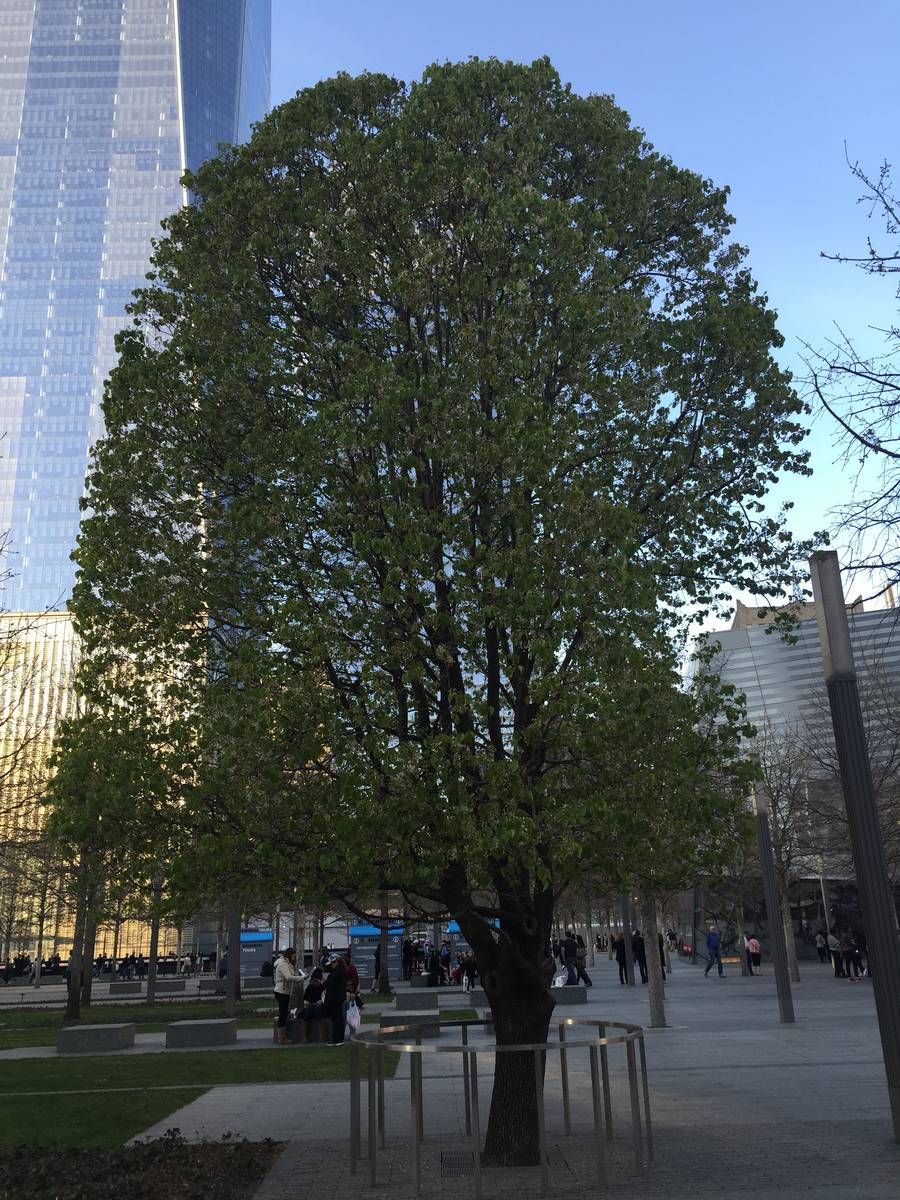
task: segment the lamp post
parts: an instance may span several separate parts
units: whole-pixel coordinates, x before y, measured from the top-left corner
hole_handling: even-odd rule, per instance
[[[809,561],[822,651],[823,663],[856,872],[859,897],[873,971],[872,980],[884,1058],[895,1139],[900,1143],[900,941],[895,908],[882,843],[840,573],[836,552],[817,552]]]

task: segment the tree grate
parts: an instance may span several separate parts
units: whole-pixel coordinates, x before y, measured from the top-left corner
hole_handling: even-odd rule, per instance
[[[454,1151],[441,1151],[441,1178],[455,1178],[474,1175],[474,1156],[472,1151]]]

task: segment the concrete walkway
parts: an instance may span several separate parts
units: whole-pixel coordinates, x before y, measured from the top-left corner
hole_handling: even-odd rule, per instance
[[[781,1027],[772,977],[705,979],[701,970],[679,962],[667,986],[668,1029],[646,1031],[657,1162],[651,1174],[636,1178],[629,1157],[627,1096],[623,1070],[611,1050],[616,1137],[611,1146],[610,1188],[604,1195],[650,1198],[755,1196],[773,1200],[818,1196],[818,1200],[897,1200],[900,1195],[900,1150],[891,1137],[886,1089],[870,984],[832,980],[829,967],[805,966],[803,982],[794,989],[797,1025]],[[217,1087],[140,1135],[150,1139],[176,1126],[189,1139],[217,1138],[225,1134],[290,1141],[288,1147],[260,1189],[257,1200],[296,1200],[299,1180],[317,1195],[365,1197],[370,1193],[362,1175],[350,1177],[347,1157],[349,1126],[347,1083]],[[460,1068],[456,1056],[432,1055],[425,1062],[426,1177],[430,1194],[455,1198],[471,1195],[469,1179],[442,1175],[441,1152],[464,1150]],[[552,1190],[587,1197],[601,1194],[577,1181],[583,1173],[590,1177],[590,1098],[586,1061],[579,1069],[575,1052],[569,1057],[575,1138],[563,1139],[557,1058],[552,1055],[547,1072],[547,1121],[554,1157]],[[404,1055],[396,1078],[386,1084],[388,1148],[380,1170],[393,1200],[411,1197],[409,1134],[409,1059]],[[648,1006],[646,988],[619,987],[614,964],[598,959],[588,1005],[562,1010],[567,1015],[646,1022]],[[486,1172],[485,1195],[537,1195],[537,1169],[505,1182]],[[479,1055],[482,1113],[489,1111],[491,1054]]]

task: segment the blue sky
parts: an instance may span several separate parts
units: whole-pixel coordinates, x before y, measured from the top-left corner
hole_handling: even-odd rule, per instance
[[[750,248],[751,268],[779,314],[779,326],[787,342],[781,360],[794,368],[803,339],[820,345],[834,330],[834,321],[871,343],[868,327],[888,325],[898,309],[890,283],[820,258],[820,250],[863,251],[867,232],[881,233],[856,200],[859,191],[846,166],[843,149],[873,171],[884,157],[900,164],[900,72],[895,65],[900,38],[899,0],[867,0],[859,4],[826,0],[653,0],[612,3],[608,0],[340,0],[273,0],[273,104],[338,71],[380,70],[411,81],[431,62],[479,55],[529,61],[546,54],[577,91],[612,93],[660,152],[732,189],[730,208],[737,218],[736,237]],[[824,525],[827,507],[849,496],[850,473],[834,463],[830,425],[818,418],[809,441],[815,474],[811,481],[787,480],[776,495],[796,503],[795,531],[805,535]]]

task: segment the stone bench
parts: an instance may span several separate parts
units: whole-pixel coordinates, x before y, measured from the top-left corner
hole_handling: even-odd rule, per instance
[[[166,1028],[166,1049],[215,1046],[233,1044],[237,1042],[237,1019],[225,1019],[189,1020],[170,1023]]]
[[[253,977],[242,977],[240,981],[241,991],[251,991],[274,990],[274,976],[255,976]]]
[[[226,989],[226,982],[224,979],[210,978],[201,978],[199,981],[199,991],[202,993],[225,993]]]
[[[111,982],[109,988],[109,995],[132,995],[141,994],[143,984],[139,981],[124,981],[120,982]]]
[[[171,993],[180,992],[184,992],[186,988],[186,979],[176,979],[169,977],[161,978],[157,977],[155,992],[158,994],[166,992]]]
[[[580,986],[574,985],[572,986],[555,987],[551,989],[551,995],[554,1000],[556,1005],[572,1005],[585,1004],[587,1001],[587,988]]]
[[[76,1025],[61,1027],[58,1036],[57,1049],[59,1054],[92,1053],[96,1052],[117,1051],[133,1047],[135,1042],[135,1024],[120,1024]]]
[[[439,994],[436,989],[423,990],[416,989],[407,991],[397,991],[396,996],[396,1010],[401,1011],[416,1011],[421,1012],[429,1010],[437,1011],[439,1007]]]
[[[471,1007],[476,1009],[489,1007],[489,1002],[483,989],[479,988],[473,988],[468,991],[463,993],[463,997],[467,1000],[467,1004],[462,1007]]]
[[[387,1035],[385,1040],[392,1041],[414,1041],[417,1036],[424,1038],[436,1038],[440,1036],[440,1020],[434,1011],[409,1011],[393,1012],[389,1011],[381,1013],[379,1021],[379,1028],[383,1029],[395,1026],[412,1026],[408,1033]]]

